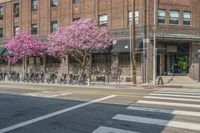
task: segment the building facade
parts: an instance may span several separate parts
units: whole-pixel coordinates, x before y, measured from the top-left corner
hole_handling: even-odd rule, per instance
[[[102,71],[105,73],[106,69],[111,72],[112,66],[117,66],[121,69],[121,73],[124,81],[130,81],[131,73],[130,52],[132,11],[132,0],[1,0],[0,7],[0,39],[2,47],[10,39],[19,31],[28,32],[38,36],[41,40],[45,40],[50,33],[55,31],[58,26],[68,25],[74,21],[83,18],[94,18],[100,26],[108,26],[112,35],[113,41],[113,48],[105,52],[97,52],[93,54],[93,65],[98,71]],[[197,49],[200,49],[200,0],[157,0],[157,22],[155,31],[157,36],[157,47],[157,64],[156,69],[158,75],[188,75],[194,79],[199,79],[199,61],[197,57]],[[141,81],[148,81],[152,80],[153,70],[153,37],[154,27],[153,18],[154,14],[153,10],[154,0],[138,0],[136,3],[135,17],[136,31],[136,39],[135,43],[136,47],[137,75]],[[51,62],[53,59],[49,57],[48,62],[51,64],[57,64],[61,73],[65,72],[70,73],[73,69],[70,64],[76,65],[73,60],[68,57],[67,60]],[[43,67],[43,60],[35,59],[31,62],[35,62]],[[11,67],[14,69],[21,70],[20,63]],[[7,65],[1,63],[2,70]],[[49,65],[49,68],[53,65]]]

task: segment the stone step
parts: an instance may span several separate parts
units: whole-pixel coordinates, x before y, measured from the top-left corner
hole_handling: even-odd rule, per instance
[[[162,78],[165,84],[166,83],[180,83],[182,82],[187,83],[185,82],[190,83],[195,83],[196,81],[187,76],[162,76]]]

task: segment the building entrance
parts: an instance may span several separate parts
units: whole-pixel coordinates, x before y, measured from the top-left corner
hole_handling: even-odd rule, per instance
[[[184,76],[188,75],[189,69],[189,45],[175,45],[171,46],[167,45],[165,51],[166,52],[162,52],[158,53],[157,60],[157,74],[160,75],[166,75],[172,76],[170,75],[179,76]]]

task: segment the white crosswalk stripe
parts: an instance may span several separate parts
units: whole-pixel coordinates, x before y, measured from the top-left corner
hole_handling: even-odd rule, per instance
[[[126,108],[129,113],[130,111],[130,114],[125,113],[127,114],[120,113],[122,114],[116,114],[112,119],[113,122],[118,121],[118,123],[122,123],[127,122],[132,124],[133,125],[137,124],[136,129],[139,125],[146,124],[150,126],[159,127],[163,127],[164,131],[165,127],[174,128],[169,130],[171,131],[169,132],[177,132],[177,130],[186,130],[190,132],[191,133],[195,132],[200,132],[200,110],[199,113],[200,108],[200,104],[197,102],[200,102],[200,95],[199,93],[191,92],[180,92],[164,91],[166,92],[161,91],[157,91],[157,92],[152,93],[147,96],[144,96],[144,99],[140,100],[137,101],[135,105],[130,106]],[[109,126],[101,126],[92,132],[93,133],[134,133],[138,132],[138,130],[130,129],[129,127],[129,130],[117,128],[115,125],[113,128],[111,123]],[[139,130],[143,132],[142,127]],[[146,105],[152,107],[145,107]],[[174,117],[176,116],[181,116],[179,117]],[[147,114],[151,114],[152,115],[147,115]],[[192,110],[195,109],[195,111]],[[164,107],[165,109],[162,108]],[[168,109],[165,108],[170,108]]]
[[[196,102],[200,102],[200,99],[193,99],[179,98],[166,97],[156,96],[146,96],[143,98],[153,99],[157,99],[166,100],[170,100],[183,101],[187,101]]]
[[[168,91],[170,92],[160,91],[157,93],[166,94],[174,94],[185,95],[189,95],[200,96],[200,94],[193,92],[179,92],[175,91],[177,92]]]
[[[91,133],[139,133],[137,132],[131,131],[120,129],[108,127],[102,126],[101,126],[94,131]]]
[[[137,111],[145,111],[157,113],[162,113],[176,115],[183,115],[192,116],[196,116],[200,117],[200,112],[187,111],[177,110],[172,110],[164,109],[152,108],[140,107],[130,106],[128,107],[127,108],[127,109]]]
[[[199,108],[200,110],[200,105],[196,104],[190,104],[180,103],[168,102],[164,102],[152,101],[140,100],[136,103],[147,104],[156,105],[160,105],[164,106],[162,105],[168,106],[183,107],[184,107]]]
[[[115,116],[114,115],[113,119],[125,121],[135,122],[139,123],[152,124],[162,126],[172,127],[186,129],[200,131],[200,124],[193,123],[183,122],[174,121],[164,120],[159,119],[149,118],[134,116],[124,115],[119,114]]]
[[[155,96],[160,96],[173,97],[179,97],[192,98],[200,98],[200,96],[187,95],[183,95],[171,94],[162,94],[154,93],[149,94],[152,96],[152,95]]]

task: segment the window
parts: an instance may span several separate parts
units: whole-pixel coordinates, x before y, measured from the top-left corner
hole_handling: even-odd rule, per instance
[[[31,33],[33,34],[37,34],[37,27],[38,29],[37,24],[32,24],[31,29]]]
[[[129,25],[132,24],[132,11],[129,11],[128,14],[128,23]]]
[[[58,25],[57,21],[52,21],[51,24],[51,32],[55,32],[57,29]]]
[[[139,24],[139,11],[135,11],[135,25],[138,26]]]
[[[19,15],[19,3],[15,3],[14,6],[13,10],[15,18],[16,17],[20,16]]]
[[[0,20],[3,19],[4,10],[3,6],[0,6]]]
[[[121,68],[126,67],[130,65],[130,54],[125,53],[121,53],[121,55],[120,53],[118,58],[120,66],[121,67],[123,67]]]
[[[135,25],[138,26],[139,24],[139,11],[135,11]],[[133,16],[132,11],[129,11],[128,14],[128,24],[130,25],[132,22],[132,14]]]
[[[37,0],[32,0],[32,6],[31,4],[32,10],[32,11],[36,11],[37,9]]]
[[[58,4],[58,0],[51,0],[51,7],[56,7]]]
[[[0,28],[0,37],[3,37],[3,28]]]
[[[73,0],[73,4],[80,4],[80,0]]]
[[[80,18],[73,18],[73,22],[76,21],[80,20]]]
[[[158,24],[165,24],[166,10],[158,10]]]
[[[108,19],[107,15],[100,15],[99,18],[99,26],[107,26],[108,20]]]
[[[179,22],[179,11],[170,11],[170,24],[177,24],[178,26]]]
[[[189,11],[184,11],[183,14],[183,25],[190,25],[191,21],[190,23],[191,16],[191,12]]]
[[[19,26],[15,26],[14,29],[14,37],[18,32],[19,34],[20,30]]]

